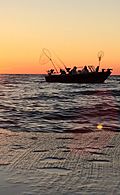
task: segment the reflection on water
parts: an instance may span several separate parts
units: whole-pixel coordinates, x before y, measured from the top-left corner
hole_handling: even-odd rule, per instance
[[[0,127],[5,129],[17,131],[29,131],[62,132],[80,132],[84,132],[91,131],[99,129],[108,130],[114,130],[119,131],[120,123],[120,91],[119,93],[120,85],[120,76],[112,76],[103,84],[71,84],[49,83],[45,82],[44,77],[40,75],[0,75]]]
[[[103,125],[102,124],[98,124],[97,127],[98,131],[99,130],[103,129]]]

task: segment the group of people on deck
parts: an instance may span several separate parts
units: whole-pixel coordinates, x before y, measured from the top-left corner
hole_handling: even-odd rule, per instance
[[[77,68],[78,67],[74,66],[73,69],[67,68],[68,70],[67,69],[68,74],[73,75],[81,73],[88,73],[89,71],[87,67],[88,66],[84,66],[84,68],[80,71],[79,69],[77,72]],[[65,70],[61,69],[60,68],[60,72],[63,76],[64,75],[66,74]]]
[[[84,73],[85,74],[89,72],[88,68],[86,67],[88,66],[83,66],[85,67],[81,70],[77,70],[77,68],[75,65],[72,69],[70,68],[66,68],[66,72],[64,69],[60,69],[60,74],[62,75],[66,75],[67,73],[71,75],[76,75],[77,74]],[[48,71],[49,76],[50,75],[54,73],[54,69],[52,69]],[[98,72],[99,70],[99,66],[97,66],[95,70],[95,72]]]

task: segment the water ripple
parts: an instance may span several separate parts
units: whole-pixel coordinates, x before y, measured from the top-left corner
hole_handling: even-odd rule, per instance
[[[4,128],[9,130],[18,131],[27,131],[66,132],[87,132],[91,131],[96,130],[98,124],[102,124],[104,130],[114,130],[119,131],[120,125],[120,76],[112,76],[103,84],[70,84],[50,83],[46,83],[44,77],[41,75],[0,75],[0,128]]]

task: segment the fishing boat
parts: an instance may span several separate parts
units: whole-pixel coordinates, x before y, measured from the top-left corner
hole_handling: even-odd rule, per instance
[[[96,72],[92,71],[94,72],[82,73],[82,72],[75,74],[65,73],[67,74],[55,74],[47,73],[49,74],[45,76],[46,81],[48,82],[52,82],[67,83],[102,83],[109,77],[111,73],[111,69],[109,69],[105,70],[107,71],[103,70],[100,72]]]
[[[99,52],[98,53],[99,65],[97,67],[91,66],[93,65],[84,66],[81,71],[78,69],[79,67],[74,66],[72,69],[67,67],[63,64],[64,65],[64,69],[61,69],[61,67],[59,71],[58,71],[52,59],[50,57],[49,59],[51,62],[54,68],[55,69],[48,70],[48,74],[44,76],[46,77],[45,78],[46,82],[50,82],[57,83],[55,82],[62,83],[102,83],[109,77],[112,72],[112,69],[108,68],[109,69],[103,69],[100,71],[99,71],[101,59],[103,57],[104,53],[101,51]],[[47,57],[49,57],[48,54]]]

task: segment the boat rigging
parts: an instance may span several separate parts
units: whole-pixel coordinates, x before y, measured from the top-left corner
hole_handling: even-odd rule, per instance
[[[56,65],[52,59],[50,54],[49,50],[44,49],[42,50],[44,54],[47,58],[48,58],[52,65],[54,69],[48,70],[48,75],[45,76],[46,81],[48,82],[52,82],[69,83],[102,83],[109,77],[112,72],[112,69],[108,68],[107,70],[103,69],[101,70],[103,71],[99,71],[99,68],[101,64],[101,60],[104,55],[104,52],[102,51],[98,52],[97,56],[98,58],[98,66],[96,67],[92,66],[94,65],[83,66],[85,67],[81,70],[76,70],[79,68],[76,66],[75,65],[72,69],[66,66],[62,60],[55,54],[55,55],[60,62],[61,62],[64,67],[64,69],[61,69],[61,67],[57,65],[58,66],[60,71],[57,70]],[[53,71],[55,70],[56,72]]]

